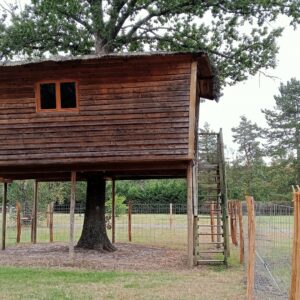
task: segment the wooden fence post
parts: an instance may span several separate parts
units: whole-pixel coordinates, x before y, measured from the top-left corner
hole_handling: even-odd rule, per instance
[[[248,257],[247,278],[247,299],[249,300],[253,300],[254,298],[254,278],[255,256],[255,214],[254,201],[253,197],[249,196],[246,196],[247,207],[248,215]]]
[[[132,228],[131,224],[132,220],[132,204],[130,200],[128,203],[128,239],[130,243],[132,240]]]
[[[170,229],[172,229],[173,221],[173,205],[174,204],[170,203],[169,210],[169,219]]]
[[[237,204],[237,210],[239,222],[239,232],[240,250],[240,264],[243,264],[244,262],[244,239],[243,222],[243,217],[242,206],[240,201],[238,201]]]
[[[71,188],[70,207],[70,224],[69,243],[69,255],[70,259],[74,259],[74,228],[75,214],[74,216],[75,210],[75,202],[76,182],[76,171],[72,171],[71,174]]]
[[[7,197],[7,182],[4,182],[3,194],[2,209],[2,250],[5,250],[6,234],[6,215]]]
[[[53,214],[54,204],[53,202],[50,204],[48,204],[49,218],[49,238],[51,244],[54,240],[53,235]]]
[[[115,220],[116,214],[115,210],[116,206],[115,199],[115,181],[113,177],[112,182],[112,243],[115,243]]]
[[[21,205],[19,201],[17,201],[16,204],[16,227],[17,231],[16,242],[19,243],[20,243],[21,235]]]
[[[210,216],[211,232],[211,241],[214,242],[215,240],[215,216],[214,218],[215,210],[215,205],[216,204],[212,203],[210,205]]]
[[[289,299],[292,300],[298,300],[300,297],[300,191],[299,187],[297,193],[294,189],[293,195],[294,209],[294,232],[293,241],[292,264],[292,273],[291,284],[290,295]]]
[[[31,242],[35,244],[37,240],[37,210],[38,192],[38,183],[36,179],[34,182],[34,196],[33,203],[32,218],[31,235]]]

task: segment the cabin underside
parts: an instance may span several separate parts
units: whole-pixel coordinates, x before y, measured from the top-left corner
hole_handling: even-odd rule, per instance
[[[59,165],[51,165],[21,166],[8,169],[0,169],[0,180],[9,180],[7,181],[15,180],[36,179],[38,181],[69,181],[72,171],[76,170],[78,180],[86,180],[86,174],[96,173],[103,174],[103,177],[112,178],[119,180],[155,179],[164,178],[185,178],[189,162],[184,160],[180,161],[176,160],[164,161],[158,161],[150,160],[141,162],[137,161],[128,162],[112,162],[88,164],[68,165],[63,164]]]

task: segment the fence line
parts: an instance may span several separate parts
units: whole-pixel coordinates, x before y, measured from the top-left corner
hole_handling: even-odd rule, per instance
[[[261,203],[257,202],[254,204],[255,224],[255,248],[249,247],[249,231],[246,227],[250,220],[251,214],[243,202],[243,210],[244,214],[243,219],[244,224],[245,248],[245,261],[251,265],[246,265],[248,274],[250,266],[254,271],[254,279],[253,296],[248,294],[248,299],[288,299],[291,281],[292,259],[293,223],[294,219],[293,214],[294,210],[292,206],[267,203]],[[251,262],[251,256],[254,256],[253,262]]]
[[[185,249],[187,244],[187,226],[186,205],[182,204],[133,204],[125,206],[116,209],[115,228],[115,238],[116,242],[129,242],[152,245],[167,246],[172,248]],[[44,209],[37,211],[37,235],[36,239],[38,243],[45,242],[69,242],[70,218],[70,209],[69,205],[56,205],[50,204]],[[32,242],[32,227],[33,211],[27,207],[20,207],[20,221],[19,219],[20,232],[19,243],[28,243]],[[17,208],[9,206],[7,216],[7,235],[6,239],[8,245],[13,245],[17,243],[18,227]],[[74,230],[74,239],[75,243],[79,239],[82,229],[85,209],[77,205],[75,209]],[[112,218],[108,214],[106,218],[108,236],[112,238]]]

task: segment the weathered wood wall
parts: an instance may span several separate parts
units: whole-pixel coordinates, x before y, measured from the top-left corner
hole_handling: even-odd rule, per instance
[[[177,57],[158,57],[121,59],[55,62],[0,68],[0,168],[6,168],[27,165],[46,165],[80,163],[93,163],[101,161],[123,161],[150,159],[165,160],[187,159],[189,152],[189,121],[190,83],[192,59],[185,56]],[[35,83],[40,80],[57,80],[60,79],[79,80],[80,112],[36,112]]]

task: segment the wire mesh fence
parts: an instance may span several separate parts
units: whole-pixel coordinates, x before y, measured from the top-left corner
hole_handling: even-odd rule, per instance
[[[293,231],[293,207],[289,205],[280,205],[269,203],[259,203],[255,202],[255,251],[254,274],[254,291],[255,299],[288,299],[291,280],[291,270]],[[244,217],[245,247],[245,261],[247,266],[248,256],[248,230],[247,226],[248,220],[246,205],[243,205]]]
[[[115,242],[129,242],[131,237],[131,242],[139,244],[163,246],[179,249],[185,249],[187,244],[187,226],[186,205],[180,204],[133,204],[131,211],[131,227],[129,224],[128,205],[119,211],[117,209],[115,228],[116,235]],[[54,205],[53,209],[53,213],[49,213],[48,209],[44,209],[37,214],[37,243],[43,243],[50,242],[51,229],[53,233],[53,242],[68,242],[69,237],[70,219],[69,212],[70,210],[69,205]],[[15,207],[8,207],[7,211],[6,234],[6,242],[7,246],[16,244],[17,230],[17,212]],[[32,210],[28,208],[21,208],[21,234],[20,243],[30,243],[32,234]],[[75,242],[79,239],[82,229],[84,219],[85,207],[77,205],[75,209]],[[111,217],[108,213],[107,222],[107,232],[110,239],[112,238],[112,230]],[[48,218],[52,218],[52,225]],[[1,213],[0,220],[3,218]]]

